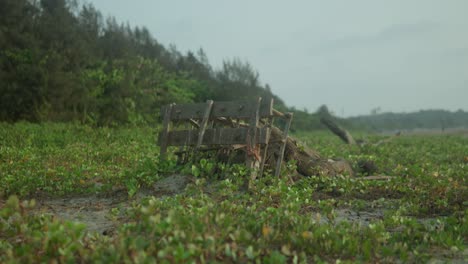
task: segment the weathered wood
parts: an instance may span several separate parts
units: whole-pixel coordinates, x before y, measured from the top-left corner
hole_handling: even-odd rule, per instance
[[[240,144],[245,145],[247,140],[248,128],[216,128],[214,129],[206,129],[202,142],[202,145],[227,145]],[[179,146],[183,145],[194,146],[197,144],[199,134],[197,130],[179,130],[177,131],[170,131],[167,136],[166,143],[167,146]],[[270,132],[270,128],[257,128],[256,144],[266,144],[269,140]],[[157,142],[161,145],[163,144],[163,133],[161,133]]]
[[[213,105],[210,119],[215,119],[219,117],[226,117],[244,119],[250,118],[253,111],[255,111],[256,105],[256,101],[250,100],[244,100],[246,101],[220,102],[214,102]],[[202,119],[204,115],[206,107],[206,103],[196,103],[192,104],[184,104],[174,105],[171,113],[170,120],[177,120]],[[259,112],[260,117],[269,117],[273,115],[273,99],[262,102]],[[164,116],[167,106],[161,108],[161,116]]]
[[[166,154],[168,143],[168,139],[170,122],[170,118],[173,108],[173,104],[170,104],[169,106],[165,108],[163,124],[163,128],[162,133],[161,133],[159,138],[160,148],[160,156],[161,160],[166,158]]]
[[[284,114],[273,109],[272,100],[265,103],[259,97],[257,101],[248,100],[239,102],[213,102],[210,111],[207,103],[201,104],[179,105],[170,105],[163,108],[164,126],[159,138],[163,157],[168,146],[187,146],[187,150],[179,149],[180,153],[190,154],[195,145],[198,149],[202,145],[212,149],[218,149],[222,146],[228,146],[227,150],[228,162],[234,157],[233,152],[238,158],[240,153],[234,153],[240,148],[246,152],[245,160],[247,167],[261,170],[253,170],[251,176],[254,180],[258,172],[262,173],[265,167],[275,169],[275,175],[279,176],[283,161],[295,160],[297,165],[297,171],[304,176],[332,176],[342,174],[354,175],[350,163],[342,160],[332,160],[323,158],[316,152],[303,146],[298,146],[296,142],[288,136],[293,116],[289,113]],[[181,121],[185,121],[195,127],[195,130],[170,131],[169,126],[172,122],[177,125]],[[275,116],[286,119],[285,131],[273,126],[271,122]]]
[[[179,156],[178,162],[181,163],[181,164],[186,162],[188,158],[189,154],[188,148],[187,144],[182,144],[184,145],[179,146],[179,150],[176,152],[174,153]],[[192,126],[191,126],[187,123],[184,124],[184,129],[187,130],[192,130]]]
[[[316,151],[305,146],[299,146],[296,141],[289,136],[286,141],[286,146],[284,154],[284,161],[286,162],[292,160],[296,161],[297,169],[298,173],[304,176],[318,176],[331,177],[340,174],[346,174],[353,175],[353,171],[349,163],[343,166],[345,162],[331,160],[324,158]],[[278,127],[271,127],[271,135],[269,145],[270,153],[273,152],[278,153],[278,149],[282,146],[280,142],[285,138],[282,132]],[[267,162],[270,166],[276,165],[276,160],[268,159]]]
[[[264,171],[265,166],[267,158],[269,145],[269,141],[267,141],[267,142],[264,146],[263,153],[261,158],[261,162],[259,171],[259,175],[262,176]],[[273,117],[269,118],[268,118],[265,124],[266,124],[267,127],[271,127],[273,123]],[[271,132],[272,131],[268,132],[271,133]],[[270,136],[269,134],[268,136]]]
[[[286,145],[290,128],[292,122],[293,114],[294,113],[287,113],[289,114],[285,115],[287,118],[286,125],[283,134],[283,141],[280,150],[275,172],[275,176],[278,177],[280,176],[282,161],[283,163],[285,148],[286,150]]]
[[[273,109],[273,114],[274,116],[284,118],[284,114],[275,109]]]
[[[260,155],[259,148],[257,145],[257,128],[259,121],[259,112],[262,99],[263,98],[259,97],[254,105],[255,106],[252,110],[250,117],[249,125],[247,134],[246,147],[246,164],[247,168],[251,168],[251,169],[255,168],[257,160],[260,160]],[[252,180],[256,178],[256,173],[257,172],[253,171],[251,176]]]
[[[322,117],[320,120],[325,126],[336,135],[346,143],[350,145],[356,145],[356,143],[354,139],[350,133],[346,130],[342,128],[332,120],[329,118]]]
[[[200,127],[199,132],[197,143],[195,150],[199,149],[202,143],[204,135],[209,118],[210,114],[212,110],[213,105],[213,101],[212,100],[208,100],[206,104],[206,107],[202,122]]]
[[[273,125],[270,129],[270,136],[267,141],[268,145],[264,166],[269,168],[276,169],[280,151],[282,146],[285,146],[284,155],[283,159],[285,162],[293,160],[296,161],[297,169],[298,173],[304,176],[314,176],[332,177],[336,175],[349,175],[354,176],[354,172],[348,161],[342,160],[333,160],[322,157],[318,152],[305,146],[301,146],[294,140],[290,136],[286,137],[283,132],[278,128]],[[226,126],[235,126],[235,120],[221,119],[216,120]],[[241,128],[245,129],[249,126],[245,124],[241,124]]]
[[[284,135],[284,133],[278,128],[272,125],[270,135],[268,142],[268,147],[264,146],[264,152],[262,156],[262,164],[264,161],[263,170],[268,166],[269,168],[276,169],[278,163],[280,150],[284,146],[284,152],[283,160],[286,161],[294,160],[297,162],[298,172],[305,176],[317,175],[328,176],[333,176],[337,174],[351,174],[354,172],[347,162],[344,167],[342,162],[330,161],[321,157],[320,154],[315,151],[304,146],[299,147],[293,139]],[[223,119],[217,119],[226,126],[233,126],[235,125],[233,120]],[[261,125],[268,126],[269,122],[265,122]],[[249,127],[245,124],[241,124],[242,127]],[[289,117],[287,113],[284,117]],[[262,167],[260,167],[260,172],[262,172]]]
[[[190,119],[188,120],[193,127],[200,128],[200,124],[196,121],[192,119]]]

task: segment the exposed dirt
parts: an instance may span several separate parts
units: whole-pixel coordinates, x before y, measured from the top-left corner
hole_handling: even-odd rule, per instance
[[[100,197],[93,195],[87,196],[62,198],[47,200],[39,200],[36,208],[35,213],[51,214],[61,219],[79,222],[86,224],[88,232],[97,232],[103,234],[111,233],[115,229],[116,219],[111,217],[110,212],[112,208],[122,206],[127,206],[124,198],[116,196]]]
[[[138,202],[149,196],[160,197],[182,193],[188,184],[194,182],[193,176],[187,175],[173,175],[156,182],[151,188],[141,189],[133,198],[129,199],[126,190],[118,190],[111,193],[100,195],[74,196],[59,198],[45,198],[47,197],[36,198],[37,205],[33,212],[36,214],[47,214],[52,215],[60,219],[80,222],[86,225],[88,232],[106,235],[113,235],[118,226],[126,221],[125,216],[121,213],[131,207],[133,203]],[[374,207],[369,204],[365,210],[358,210],[350,208],[338,208],[334,210],[334,222],[339,223],[345,221],[356,223],[365,226],[374,221],[383,219],[385,210],[390,209],[383,206]],[[329,216],[325,215],[320,216],[318,211],[312,209],[310,212],[312,217],[317,217],[318,222],[325,223],[330,222]],[[313,198],[326,199],[331,197],[327,195]],[[430,219],[421,219],[422,222],[430,223]],[[301,213],[306,213],[307,209]]]
[[[369,225],[372,221],[381,220],[384,218],[384,209],[378,208],[378,209],[362,211],[355,210],[349,209],[339,209],[335,211],[336,217],[334,222],[338,223],[345,221],[350,222],[354,222],[364,226]]]
[[[52,215],[60,219],[74,221],[86,224],[88,232],[95,232],[106,235],[112,234],[116,228],[125,218],[121,215],[111,213],[113,208],[123,209],[130,208],[132,203],[149,196],[160,197],[167,195],[173,195],[182,192],[188,184],[193,181],[193,177],[186,175],[173,175],[157,182],[150,188],[140,190],[133,199],[129,199],[125,190],[119,190],[102,195],[87,195],[73,196],[61,198],[48,198],[44,197],[36,198],[37,205],[33,212],[37,214],[47,214]]]

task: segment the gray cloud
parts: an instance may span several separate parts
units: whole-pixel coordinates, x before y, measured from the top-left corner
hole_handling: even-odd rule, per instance
[[[391,45],[402,41],[420,39],[425,34],[433,32],[440,26],[434,22],[426,22],[417,22],[409,24],[394,24],[381,30],[375,34],[363,35],[354,35],[341,37],[323,42],[319,46],[312,49],[312,53],[317,54],[317,53],[330,52],[345,49],[349,50],[366,47],[374,45]]]

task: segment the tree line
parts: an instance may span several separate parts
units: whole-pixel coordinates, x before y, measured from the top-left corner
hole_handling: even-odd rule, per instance
[[[213,69],[204,50],[181,52],[174,46],[166,47],[157,41],[145,27],[132,27],[127,23],[118,23],[114,17],[105,18],[92,4],[79,4],[77,0],[1,0],[0,5],[0,121],[13,122],[24,120],[34,122],[52,121],[65,122],[69,121],[101,126],[136,124],[151,124],[158,121],[159,110],[162,105],[172,103],[200,102],[210,99],[222,101],[249,99],[260,96],[266,99],[274,98],[277,110],[294,112],[294,130],[310,130],[324,128],[320,122],[320,114],[330,114],[326,106],[322,106],[314,113],[292,107],[288,108],[280,98],[273,94],[269,85],[261,83],[258,72],[248,62],[237,59],[225,60],[220,69]],[[399,123],[394,116],[375,115],[369,118],[338,119],[341,124],[349,128],[377,130],[381,128],[388,129],[388,124],[410,126],[415,123],[438,128],[440,124],[448,127],[458,123],[445,116],[424,117],[424,121],[412,121],[416,116]],[[457,114],[457,118],[466,118],[466,112]]]
[[[454,112],[443,110],[421,110],[417,112],[407,113],[375,113],[371,115],[354,117],[347,119],[352,125],[355,128],[361,127],[371,131],[381,131],[404,130],[431,129],[439,129],[443,131],[448,128],[468,128],[468,113],[460,109]]]
[[[210,64],[203,49],[183,54],[173,46],[165,47],[158,42],[145,27],[132,27],[128,24],[118,23],[114,17],[106,18],[90,4],[81,5],[71,0],[1,0],[0,5],[0,120],[12,122],[22,120],[37,122],[46,121],[75,121],[99,125],[126,124],[140,124],[154,122],[161,106],[173,102],[181,103],[208,100],[237,100],[261,96],[274,99],[280,108],[285,108],[283,101],[272,93],[268,85],[261,84],[258,73],[249,63],[238,59],[226,60],[220,69],[214,70]]]

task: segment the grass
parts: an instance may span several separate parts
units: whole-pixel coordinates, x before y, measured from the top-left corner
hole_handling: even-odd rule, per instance
[[[331,135],[322,132],[297,134],[301,141],[328,157],[343,157],[355,165],[362,159],[375,161],[379,174],[396,176],[389,181],[367,181],[347,176],[331,178],[307,177],[291,182],[289,177],[274,178],[271,174],[256,180],[248,191],[244,186],[249,173],[244,167],[236,165],[220,165],[213,161],[204,159],[197,163],[178,166],[173,159],[163,163],[159,162],[158,155],[159,150],[155,143],[156,129],[147,127],[135,128],[98,128],[69,124],[40,124],[19,123],[0,125],[0,263],[30,262],[160,262],[164,263],[219,262],[301,263],[320,262],[406,262],[467,260],[468,221],[466,177],[468,173],[468,136],[403,136],[381,146],[349,147]],[[130,205],[126,207],[116,206],[108,209],[108,216],[117,226],[112,235],[89,232],[82,223],[61,219],[53,215],[36,213],[36,201],[65,197],[113,194],[117,190],[124,190]],[[172,174],[192,174],[192,181],[182,193],[162,196],[157,194],[136,199],[137,192]],[[284,167],[283,175],[294,174],[294,163]],[[373,216],[366,219],[346,216],[343,212]],[[221,173],[211,174],[213,166],[219,166]],[[369,141],[377,141],[379,136],[369,136]]]

